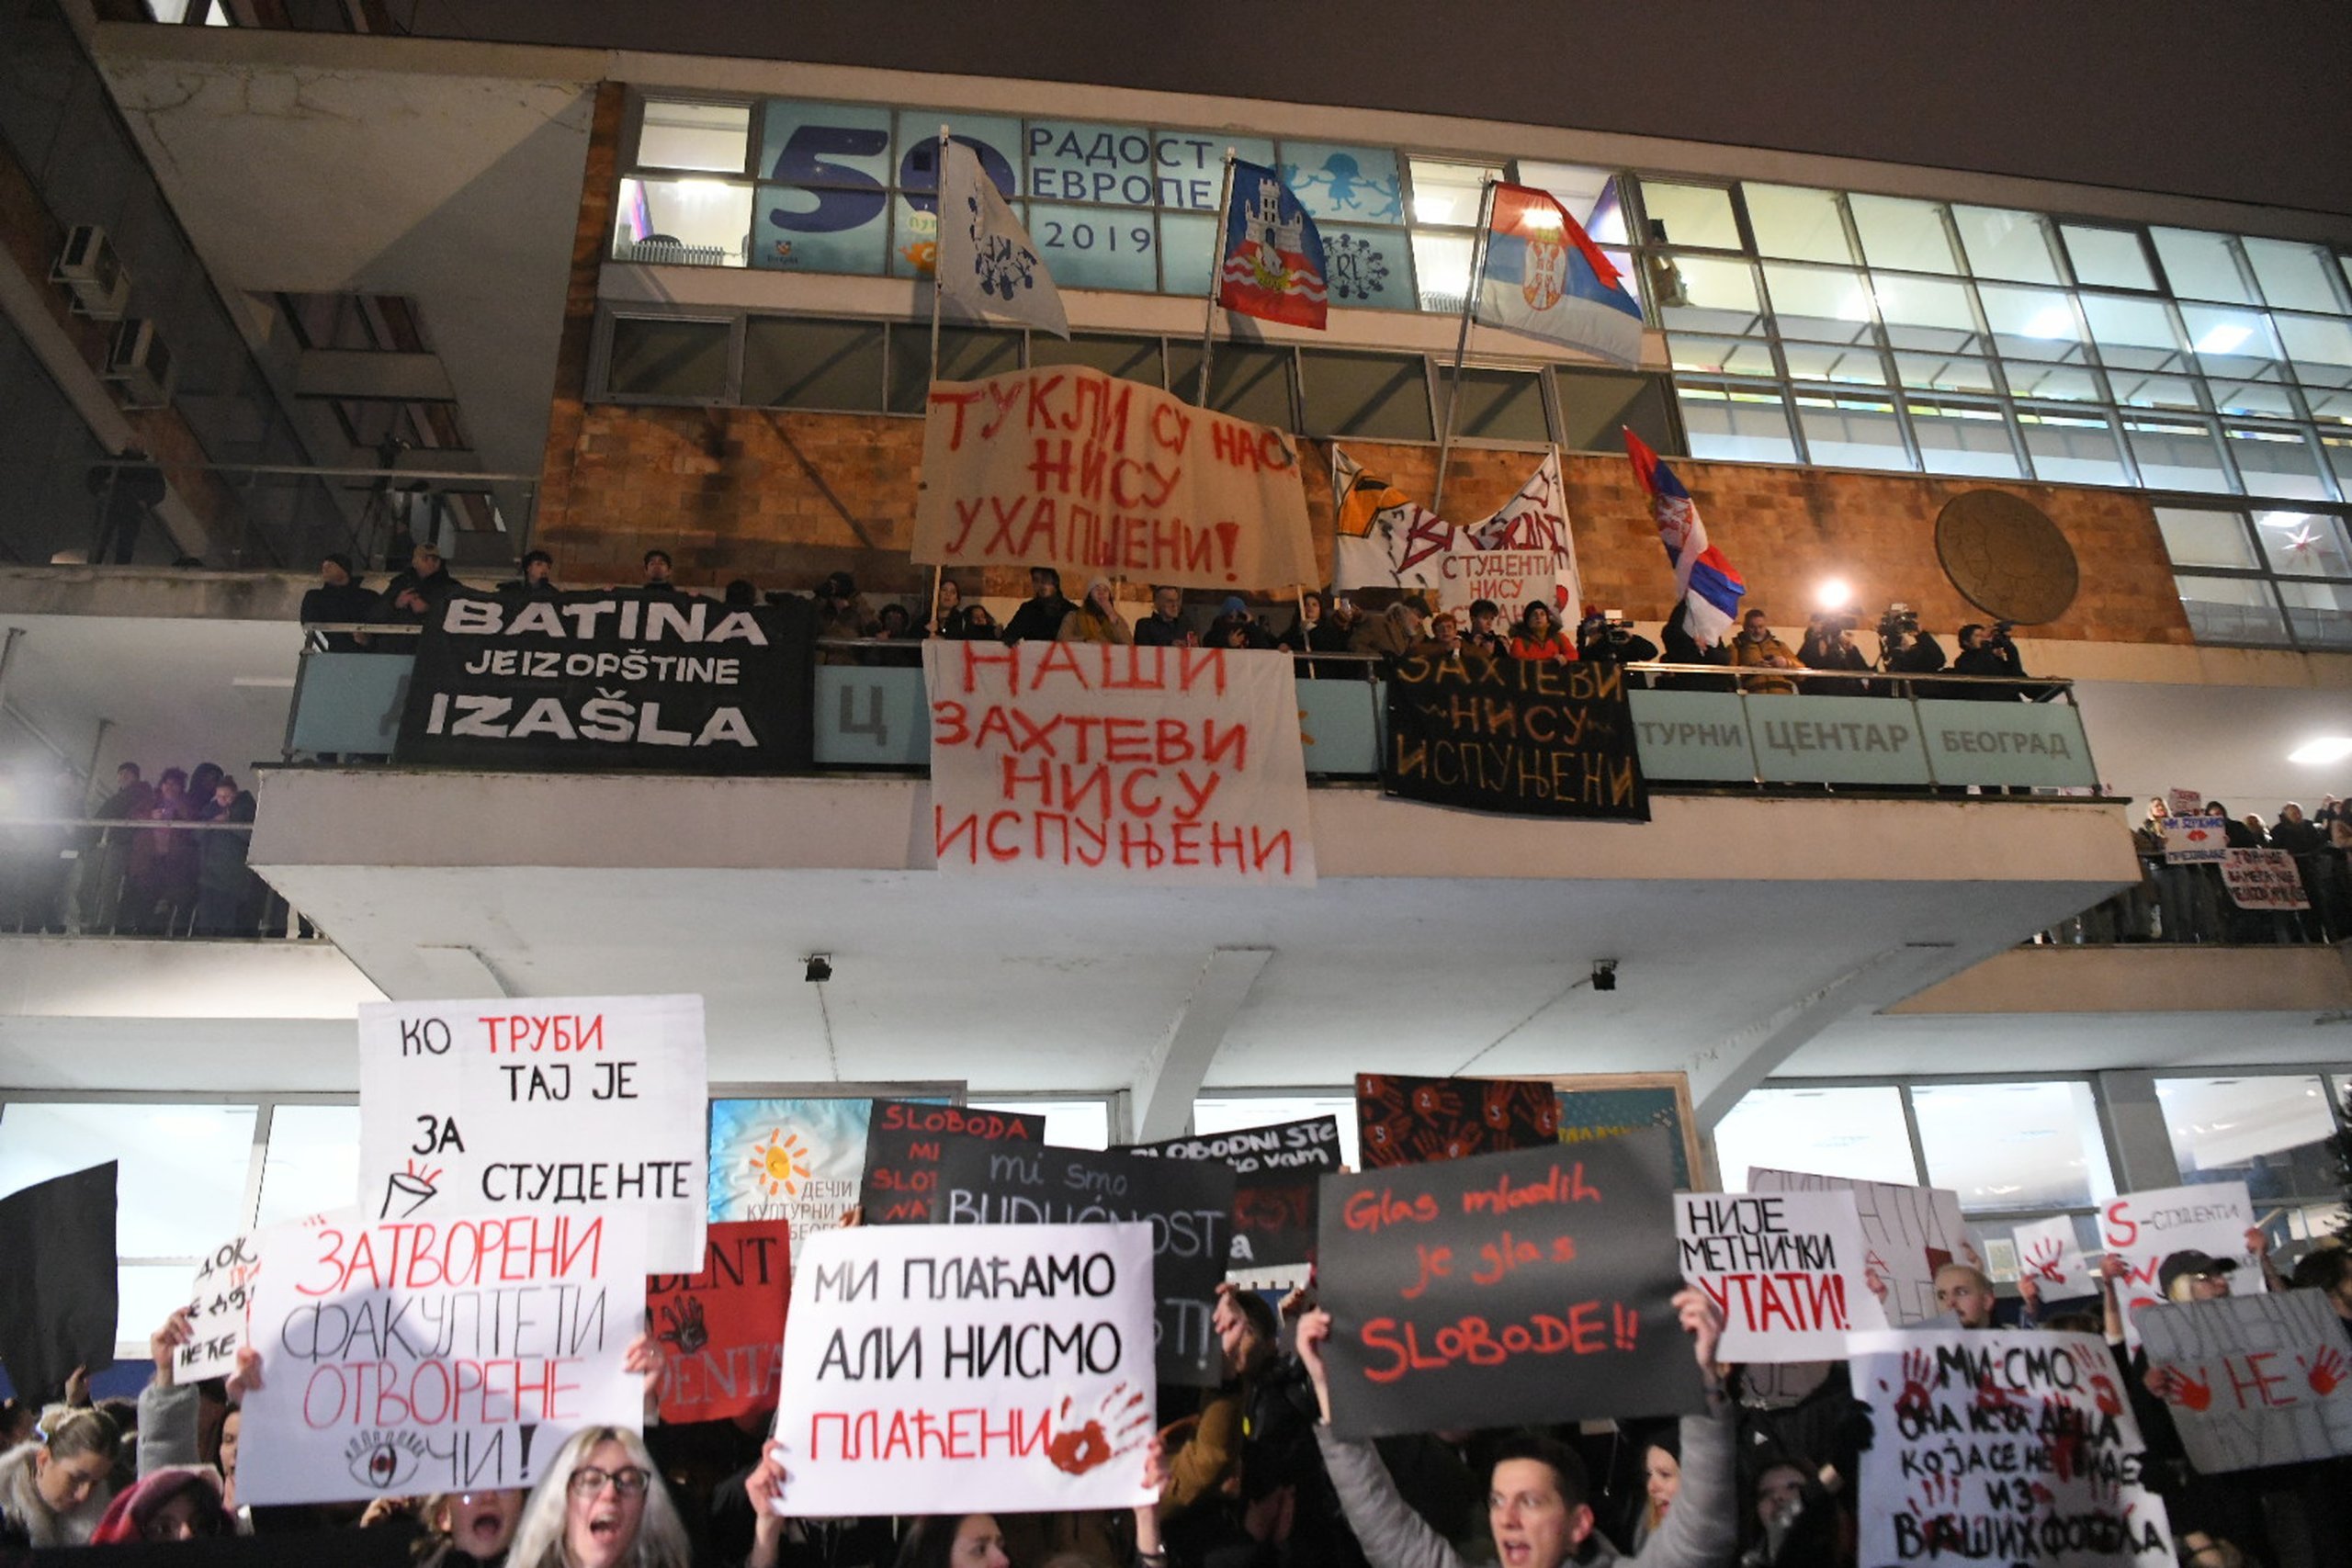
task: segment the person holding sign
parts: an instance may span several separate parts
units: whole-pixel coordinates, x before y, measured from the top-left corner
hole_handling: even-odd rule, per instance
[[[1680,1419],[1680,1483],[1659,1526],[1634,1553],[1621,1552],[1596,1532],[1589,1483],[1581,1462],[1567,1446],[1537,1435],[1509,1438],[1498,1448],[1489,1483],[1488,1517],[1501,1568],[1563,1568],[1564,1563],[1598,1562],[1653,1568],[1703,1568],[1729,1561],[1736,1545],[1733,1427],[1715,1353],[1724,1320],[1702,1291],[1687,1287],[1672,1298],[1682,1327],[1691,1335],[1712,1414]],[[1323,1348],[1332,1331],[1332,1315],[1319,1308],[1300,1319],[1296,1349],[1313,1382],[1323,1418],[1316,1431],[1331,1483],[1373,1568],[1466,1568],[1453,1546],[1408,1506],[1371,1441],[1343,1441],[1331,1435],[1329,1387]]]

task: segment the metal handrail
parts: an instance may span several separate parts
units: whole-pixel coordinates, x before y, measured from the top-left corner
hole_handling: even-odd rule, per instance
[[[0,829],[20,827],[94,828],[98,829],[127,828],[157,830],[237,830],[251,833],[255,826],[253,822],[230,822],[204,819],[115,818],[50,817],[0,817]]]

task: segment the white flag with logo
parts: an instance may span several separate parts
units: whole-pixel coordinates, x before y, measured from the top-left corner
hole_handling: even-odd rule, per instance
[[[934,276],[943,299],[973,314],[1006,316],[1068,340],[1070,334],[1057,288],[1023,226],[969,147],[950,139],[943,160],[938,194],[938,231]]]

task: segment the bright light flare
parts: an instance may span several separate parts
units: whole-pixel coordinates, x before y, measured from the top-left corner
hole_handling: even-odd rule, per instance
[[[2316,766],[2335,764],[2352,757],[2352,737],[2332,736],[2317,738],[2307,742],[2290,753],[2288,759],[2292,763]]]
[[[1820,583],[1815,589],[1815,597],[1816,607],[1825,612],[1833,612],[1846,609],[1852,602],[1853,595],[1850,584],[1843,579],[1829,579]]]

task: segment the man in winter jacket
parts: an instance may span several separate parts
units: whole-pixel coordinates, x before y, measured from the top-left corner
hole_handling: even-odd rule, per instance
[[[1509,1438],[1499,1450],[1489,1481],[1488,1515],[1500,1568],[1608,1568],[1614,1563],[1653,1568],[1712,1568],[1730,1562],[1736,1546],[1736,1504],[1732,1413],[1722,1388],[1715,1359],[1723,1315],[1701,1292],[1688,1288],[1674,1298],[1684,1328],[1690,1334],[1708,1392],[1710,1414],[1680,1421],[1681,1478],[1679,1493],[1662,1524],[1637,1553],[1622,1553],[1596,1530],[1588,1479],[1573,1450],[1547,1437]],[[1316,1430],[1328,1473],[1372,1568],[1466,1568],[1453,1546],[1406,1504],[1371,1442],[1339,1440],[1330,1431],[1329,1388],[1322,1351],[1332,1321],[1319,1310],[1300,1320],[1297,1351],[1313,1379],[1324,1418]]]

